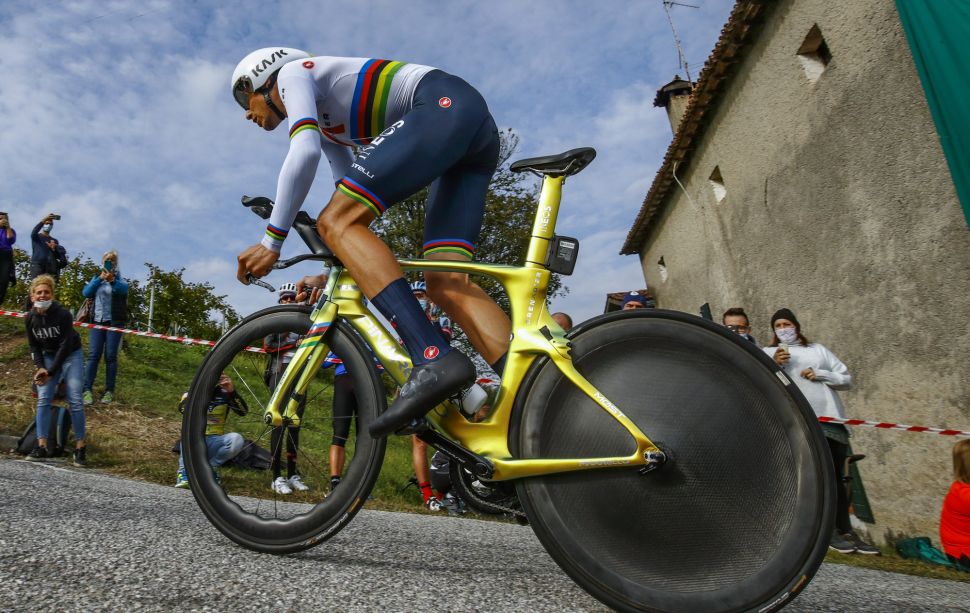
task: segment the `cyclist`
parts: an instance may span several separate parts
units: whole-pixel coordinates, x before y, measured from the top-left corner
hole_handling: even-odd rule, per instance
[[[251,53],[237,65],[231,81],[233,97],[246,111],[246,118],[268,131],[288,119],[290,147],[280,173],[274,210],[262,242],[239,254],[237,278],[247,284],[247,272],[259,278],[268,273],[307,194],[323,150],[330,164],[337,188],[316,222],[321,235],[367,295],[403,338],[415,366],[393,405],[370,425],[370,434],[381,437],[396,431],[475,380],[475,368],[469,359],[443,341],[414,298],[391,251],[367,226],[388,207],[430,184],[423,250],[425,258],[466,261],[472,258],[480,230],[486,190],[499,158],[498,130],[481,95],[463,80],[432,67],[377,59],[314,56],[291,48],[266,48]],[[464,274],[437,272],[426,274],[430,296],[463,327],[478,352],[501,373],[512,324],[501,308]],[[297,285],[314,284],[311,278]]]

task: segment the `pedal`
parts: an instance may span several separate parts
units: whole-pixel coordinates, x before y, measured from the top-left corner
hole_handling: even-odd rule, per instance
[[[427,431],[429,427],[427,420],[422,417],[420,418],[412,419],[408,424],[395,431],[395,435],[406,435],[417,434],[419,435]]]

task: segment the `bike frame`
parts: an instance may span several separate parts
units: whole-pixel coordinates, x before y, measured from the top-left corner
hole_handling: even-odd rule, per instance
[[[546,306],[547,291],[551,273],[544,263],[554,234],[565,177],[545,175],[525,263],[522,267],[455,261],[416,259],[398,261],[404,271],[431,270],[483,275],[497,279],[505,288],[511,303],[513,334],[498,396],[490,414],[481,422],[469,422],[452,402],[447,401],[425,415],[431,427],[471,451],[489,459],[494,465],[493,480],[504,480],[587,469],[654,464],[652,455],[661,451],[625,414],[577,371],[573,364],[564,330],[554,322]],[[545,459],[513,459],[508,445],[510,419],[516,396],[530,366],[541,356],[547,357],[564,376],[625,428],[636,442],[636,449],[631,455],[614,457]],[[311,315],[313,323],[272,395],[265,413],[267,422],[275,426],[300,423],[296,408],[329,350],[322,339],[338,316],[348,322],[367,343],[388,375],[399,385],[404,385],[412,366],[409,355],[365,305],[361,291],[345,269],[335,266]]]

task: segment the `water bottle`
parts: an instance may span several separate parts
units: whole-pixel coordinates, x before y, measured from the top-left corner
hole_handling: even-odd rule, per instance
[[[469,417],[474,416],[485,403],[488,397],[487,392],[479,385],[476,383],[461,392],[460,397],[459,407],[462,413]]]

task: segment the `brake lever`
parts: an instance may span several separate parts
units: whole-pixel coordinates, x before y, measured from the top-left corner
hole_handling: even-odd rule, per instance
[[[250,272],[247,272],[246,278],[249,283],[263,288],[271,292],[276,292],[276,289],[272,285],[257,278]]]

